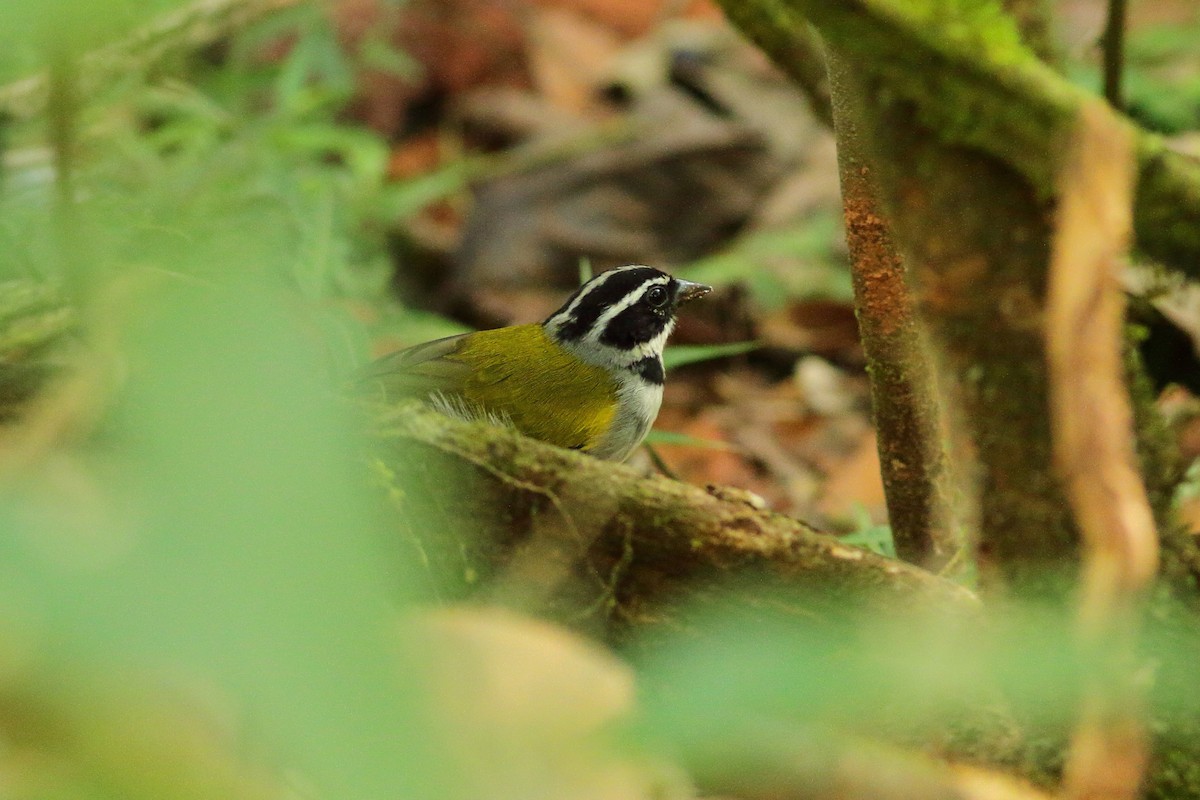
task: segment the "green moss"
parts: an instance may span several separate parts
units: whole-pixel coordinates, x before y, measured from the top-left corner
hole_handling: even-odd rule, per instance
[[[861,0],[862,13],[848,14],[834,6],[812,0],[802,5],[829,40],[855,57],[856,69],[873,71],[877,102],[912,104],[923,127],[945,144],[969,146],[997,156],[1018,169],[1043,198],[1051,195],[1056,168],[1053,141],[1068,130],[1084,94],[1047,67],[1022,43],[1016,25],[995,2],[980,0],[917,0],[903,3],[892,0]]]
[[[1146,800],[1194,800],[1200,797],[1200,751],[1200,730],[1192,729],[1185,732],[1176,730],[1167,736],[1159,737],[1155,744],[1155,754],[1145,792]]]
[[[1022,59],[1027,57],[1019,32],[1014,21],[996,0],[910,0],[892,7],[906,13],[913,25],[934,29],[944,41],[966,50],[973,50],[991,60],[1001,63],[1009,63],[1018,56]]]

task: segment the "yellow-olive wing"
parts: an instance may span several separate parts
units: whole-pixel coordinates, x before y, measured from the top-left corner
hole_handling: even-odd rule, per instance
[[[470,419],[485,419],[510,426],[531,437],[564,447],[589,451],[596,448],[612,425],[617,406],[617,387],[604,368],[586,363],[549,339],[542,325],[530,324],[453,336],[402,350],[375,361],[361,372],[364,389],[380,400],[396,400],[406,397],[427,397],[436,392],[438,407],[452,415]]]
[[[369,364],[359,372],[357,382],[363,391],[381,400],[396,400],[407,397],[421,397],[435,391],[454,392],[462,389],[471,373],[467,364],[453,358],[472,333],[465,333],[427,342],[386,355]]]

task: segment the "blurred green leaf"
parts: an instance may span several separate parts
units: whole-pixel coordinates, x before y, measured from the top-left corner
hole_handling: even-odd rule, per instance
[[[352,422],[330,392],[306,322],[278,287],[251,274],[221,286],[175,285],[151,307],[130,344],[130,380],[102,443],[78,463],[80,486],[39,482],[7,503],[3,559],[8,587],[19,587],[21,602],[42,620],[57,648],[97,670],[156,669],[217,682],[232,693],[241,712],[330,796],[423,796],[419,738],[418,687],[403,680],[394,626],[395,598],[406,579],[387,552],[359,466],[361,448]],[[250,221],[209,252],[236,246],[256,226]]]
[[[676,345],[668,347],[664,352],[663,359],[665,369],[669,370],[691,364],[718,359],[750,352],[761,347],[761,343],[754,341],[706,345]]]
[[[388,147],[378,135],[365,129],[326,122],[282,125],[274,131],[272,144],[278,147],[283,154],[300,158],[308,158],[318,162],[323,158],[336,158],[356,179],[374,182],[382,181],[388,157]]]
[[[380,499],[365,478],[366,445],[335,388],[338,368],[366,347],[364,327],[329,300],[357,292],[385,292],[390,266],[376,220],[388,149],[376,134],[332,119],[348,73],[326,25],[304,26],[291,57],[278,66],[237,62],[197,83],[174,79],[120,98],[84,99],[73,193],[65,200],[55,189],[54,164],[34,123],[20,130],[22,158],[6,158],[0,190],[0,275],[35,276],[53,287],[81,269],[89,276],[77,298],[87,364],[113,363],[114,394],[74,400],[107,412],[84,444],[54,453],[0,495],[0,630],[16,617],[31,621],[39,659],[70,666],[82,681],[210,685],[237,718],[238,734],[322,797],[437,797],[445,792],[445,754],[430,752],[420,673],[399,644],[397,614],[415,593],[403,562],[389,544]],[[261,90],[273,86],[283,93],[263,108]]]
[[[678,271],[681,277],[715,286],[746,285],[756,303],[767,309],[780,308],[792,299],[811,297],[848,300],[854,297],[844,256],[833,253],[834,244],[839,240],[840,218],[832,211],[815,214],[785,229],[754,233],[738,240],[726,251],[697,261]]]
[[[380,218],[390,220],[403,220],[411,217],[429,204],[466,188],[468,181],[480,171],[482,165],[474,160],[464,158],[450,161],[424,175],[386,185],[380,189],[376,211]]]
[[[422,65],[403,50],[386,39],[382,33],[372,29],[359,45],[358,54],[364,66],[376,71],[408,81],[415,82],[422,76]]]
[[[1043,726],[1069,725],[1076,711],[1084,658],[1072,645],[1070,616],[1014,607],[986,623],[972,615],[903,613],[882,616],[849,606],[837,612],[826,599],[761,587],[753,591],[758,600],[753,609],[719,601],[686,617],[689,635],[655,643],[639,661],[648,727],[657,735],[690,747],[705,747],[748,725],[831,726],[846,733],[908,735],[922,732],[944,734],[947,721],[979,713],[1003,693],[1020,719]],[[805,605],[826,610],[810,616],[765,610]],[[729,585],[735,595],[749,587]]]
[[[150,22],[158,15],[182,6],[184,0],[43,0],[35,3],[7,2],[0,5],[0,83],[5,83],[78,57],[89,51],[119,39]]]
[[[413,309],[404,309],[389,315],[375,327],[376,333],[396,339],[400,346],[407,346],[468,332],[469,328],[459,323],[437,314]]]
[[[867,549],[880,555],[891,558],[896,558],[896,554],[892,530],[888,524],[877,524],[873,522],[868,511],[860,504],[855,504],[853,511],[855,519],[855,530],[839,537],[840,541]]]
[[[303,116],[330,105],[345,102],[354,91],[353,69],[339,43],[329,17],[319,5],[304,4],[298,9],[305,14],[299,20],[299,35],[285,57],[277,78],[275,88],[276,100],[284,113]]]
[[[677,445],[703,448],[708,449],[729,450],[736,449],[727,442],[700,438],[680,433],[656,429],[652,429],[647,435],[646,442],[652,445]]]
[[[727,774],[744,766],[746,753],[800,755],[787,742],[826,746],[839,737],[936,742],[939,752],[1010,752],[1013,731],[1020,730],[1023,747],[1058,750],[1078,720],[1082,688],[1109,677],[1127,688],[1124,667],[1113,671],[1110,654],[1102,647],[1087,648],[1078,636],[1078,622],[1071,610],[1026,604],[1014,599],[977,610],[922,611],[863,595],[861,603],[842,595],[833,600],[818,592],[806,593],[742,581],[732,582],[679,620],[684,634],[651,637],[636,648],[644,713],[640,732],[678,756],[699,776]],[[1200,708],[1192,681],[1200,647],[1192,609],[1161,604],[1143,617],[1139,663],[1154,664],[1154,680],[1146,687],[1156,721],[1177,720],[1189,731]]]

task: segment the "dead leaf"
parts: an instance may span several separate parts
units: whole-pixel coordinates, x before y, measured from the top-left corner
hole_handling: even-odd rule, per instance
[[[830,470],[817,505],[817,510],[828,518],[836,520],[849,520],[854,518],[856,509],[865,509],[874,523],[882,523],[887,521],[886,500],[882,483],[876,438],[873,431],[863,436],[859,444],[849,456]]]
[[[644,36],[670,16],[681,16],[689,18],[724,19],[720,9],[709,0],[622,0],[536,0],[537,4],[546,8],[568,8],[610,28],[625,38]]]
[[[557,8],[542,10],[531,15],[528,30],[527,55],[535,87],[548,103],[581,115],[600,100],[600,90],[621,44],[612,31],[568,9]]]
[[[853,306],[846,302],[814,299],[792,303],[782,310],[766,315],[760,320],[759,337],[765,344],[823,356],[841,364],[862,366],[865,362],[859,337],[858,325]]]
[[[430,172],[441,163],[441,144],[436,130],[408,137],[394,148],[389,156],[388,167],[388,178],[392,180],[401,180],[421,175]]]
[[[748,220],[757,201],[777,176],[778,164],[770,158],[762,138],[750,127],[716,117],[675,93],[666,90],[641,108],[623,140],[480,184],[459,251],[457,280],[464,286],[576,285],[580,257],[589,257],[596,271],[627,263],[677,264],[687,262],[723,243]],[[679,224],[679,208],[689,208],[687,224]]]
[[[417,65],[411,77],[378,70],[368,70],[356,79],[360,89],[350,112],[384,135],[394,135],[404,128],[414,102],[437,95],[455,95],[475,86],[528,85],[528,77],[523,57],[525,34],[516,3],[495,3],[488,0],[412,0],[397,10],[382,0],[341,0],[333,6],[334,20],[344,41],[353,48],[369,36],[382,36]]]

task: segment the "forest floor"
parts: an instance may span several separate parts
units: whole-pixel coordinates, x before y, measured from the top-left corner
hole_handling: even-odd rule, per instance
[[[760,54],[734,34],[713,4],[700,0],[613,3],[590,0],[415,0],[394,13],[369,0],[344,0],[337,7],[338,30],[353,46],[382,35],[414,61],[407,75],[369,70],[360,75],[352,115],[390,138],[392,178],[412,181],[474,157],[488,162],[470,188],[425,207],[395,230],[396,286],[403,303],[441,313],[466,326],[487,327],[538,320],[577,283],[581,261],[598,270],[621,263],[649,263],[719,287],[715,295],[686,311],[673,341],[711,359],[672,371],[652,443],[658,464],[642,451],[634,463],[667,471],[692,484],[730,484],[757,493],[773,508],[888,551],[887,517],[870,414],[869,389],[853,311],[832,136],[804,93],[784,80]],[[1131,21],[1134,109],[1163,129],[1197,111],[1196,49],[1177,35],[1200,24],[1191,3],[1162,1],[1136,4]],[[1105,4],[1078,0],[1059,8],[1063,66],[1081,81],[1095,81]],[[373,346],[377,353],[415,342],[411,328],[398,335],[381,325]],[[1200,425],[1183,425],[1180,440],[1186,458],[1200,454]],[[1172,389],[1163,405],[1181,415],[1193,414],[1190,394]],[[709,345],[754,342],[750,352],[718,359]],[[1194,303],[1174,318],[1195,332],[1200,318]],[[366,307],[355,312],[372,321],[377,311]]]

